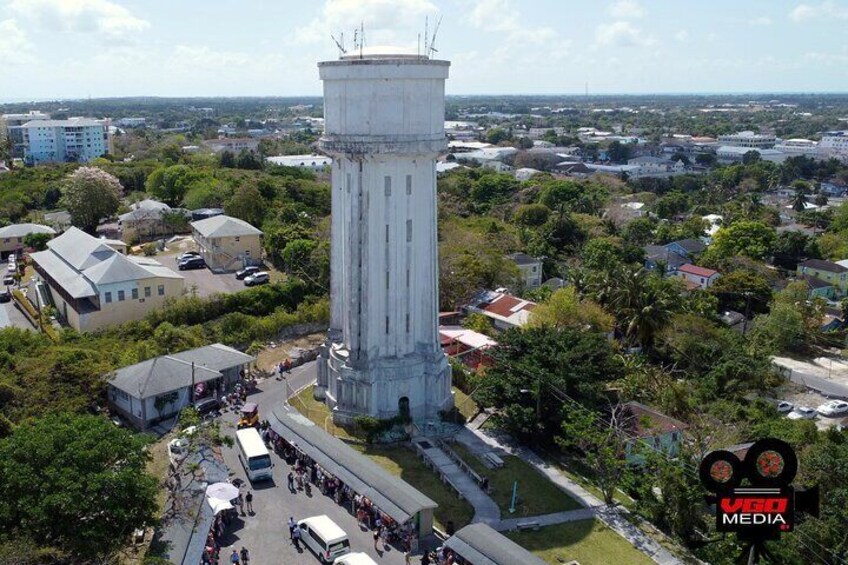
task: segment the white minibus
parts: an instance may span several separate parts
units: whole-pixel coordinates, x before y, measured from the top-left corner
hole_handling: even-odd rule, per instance
[[[266,479],[271,479],[273,466],[269,452],[256,429],[251,427],[243,429],[237,431],[236,436],[239,455],[239,459],[243,466],[250,482]]]
[[[347,534],[334,522],[327,515],[320,515],[301,520],[296,524],[300,530],[301,540],[318,556],[320,563],[331,564],[337,557],[350,553],[350,546]]]

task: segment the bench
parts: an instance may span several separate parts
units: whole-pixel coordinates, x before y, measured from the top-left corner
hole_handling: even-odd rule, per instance
[[[524,522],[519,522],[516,526],[517,531],[529,530],[531,529],[535,531],[539,530],[540,526],[539,521],[528,521]]]
[[[500,468],[504,466],[503,460],[497,455],[493,452],[489,452],[484,455],[484,459],[490,463],[494,468]]]

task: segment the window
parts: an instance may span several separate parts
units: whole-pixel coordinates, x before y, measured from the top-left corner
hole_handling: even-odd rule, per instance
[[[110,292],[105,292],[104,297],[105,304],[106,303],[111,303],[112,301],[112,293]]]
[[[407,312],[405,320],[406,332],[407,333],[411,332],[410,331],[410,316]]]
[[[384,184],[385,196],[389,197],[390,195],[391,197],[391,177],[389,176],[385,176],[384,179]]]
[[[160,296],[164,296],[165,294],[165,289],[164,285],[158,285],[158,295]]]
[[[388,316],[386,316],[385,321],[385,333],[388,334],[389,332],[390,324],[390,320]]]
[[[125,291],[123,290],[119,290],[117,294],[118,298],[118,301],[124,301],[125,299]]]
[[[235,239],[235,242],[239,242],[240,241],[240,237],[238,236],[237,236],[233,239]]]
[[[150,297],[151,295],[151,287],[147,286],[144,289],[144,296],[146,297]]]
[[[406,269],[406,287],[409,288],[410,286],[410,269]]]
[[[412,221],[410,218],[406,223],[406,241],[411,243],[412,239]]]
[[[385,273],[385,277],[386,289],[388,290],[390,286],[390,273],[388,271]]]
[[[537,266],[532,266],[531,272],[534,273],[538,272],[537,271]]]
[[[412,189],[412,176],[410,175],[406,175],[406,193],[407,195],[411,195]]]
[[[131,291],[131,296],[133,300],[138,299],[139,295],[138,289],[137,288],[133,288]]]
[[[387,223],[385,226],[385,242],[388,243],[389,243],[390,231],[390,227]]]

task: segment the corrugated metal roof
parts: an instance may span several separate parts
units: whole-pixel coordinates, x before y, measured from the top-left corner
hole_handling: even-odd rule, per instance
[[[14,224],[0,228],[0,238],[11,238],[24,237],[29,234],[34,233],[45,233],[53,235],[56,233],[54,229],[43,225],[31,223],[25,223],[21,224]]]
[[[547,565],[544,561],[484,523],[475,523],[464,527],[444,542],[446,546],[474,565]]]
[[[205,219],[196,221],[191,223],[192,228],[206,238],[213,237],[241,236],[248,235],[261,235],[263,232],[250,224],[242,220],[224,215],[220,215]]]
[[[397,476],[392,475],[369,458],[355,450],[316,425],[290,406],[278,406],[273,412],[270,421],[272,429],[289,442],[295,444],[322,467],[345,483],[358,493],[370,499],[379,509],[400,523],[404,523],[421,510],[437,508],[436,503]]]

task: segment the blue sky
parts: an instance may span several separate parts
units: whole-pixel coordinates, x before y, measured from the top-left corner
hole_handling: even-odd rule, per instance
[[[587,82],[591,93],[848,91],[848,0],[460,0],[0,0],[0,59],[5,69],[0,77],[0,100],[145,95],[163,96],[308,95],[321,93],[315,61],[338,56],[328,34],[344,32],[350,45],[354,28],[364,20],[367,44],[415,46],[425,21],[443,17],[437,40],[438,56],[452,61],[448,94],[582,93]]]

